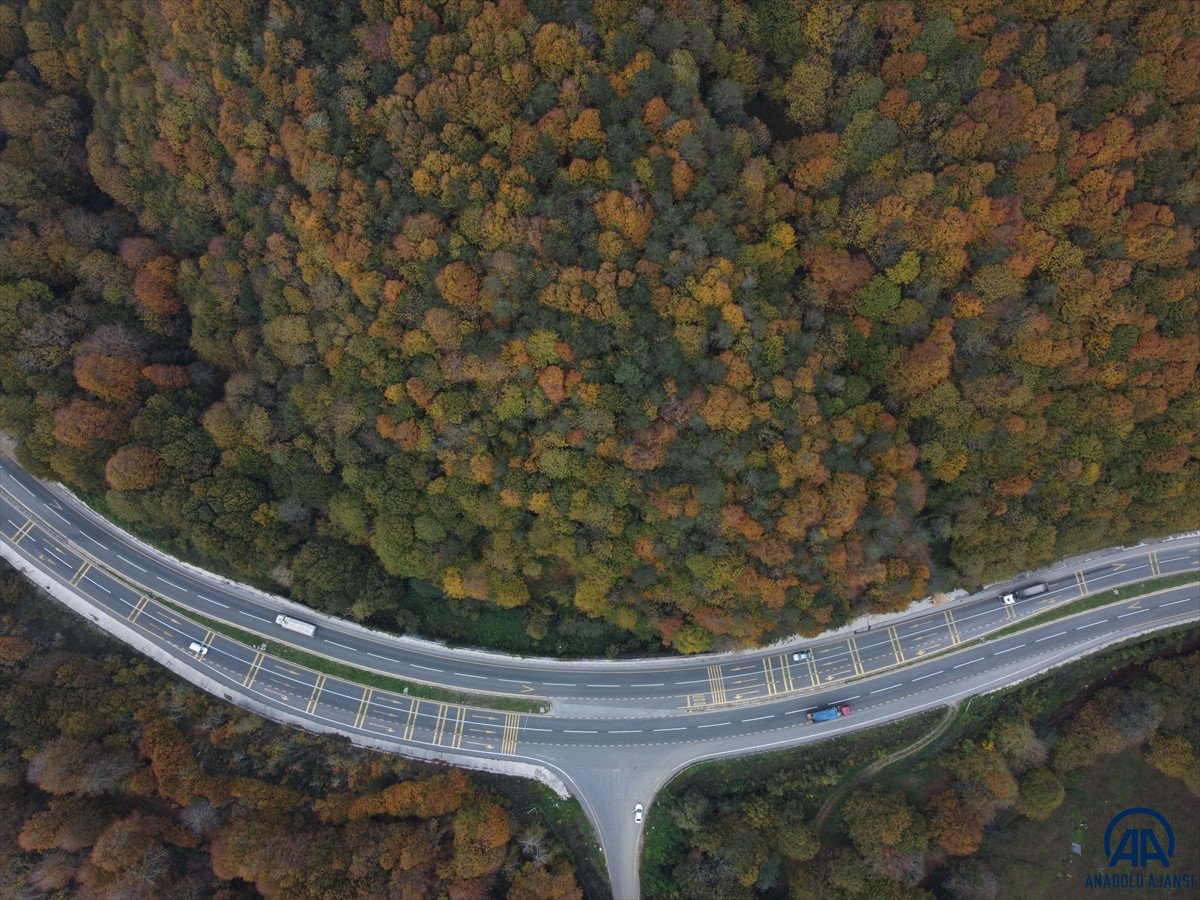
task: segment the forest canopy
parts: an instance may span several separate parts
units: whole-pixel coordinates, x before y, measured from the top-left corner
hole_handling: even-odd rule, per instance
[[[24,463],[81,490],[117,516],[215,565],[330,612],[377,625],[551,653],[664,644],[686,653],[820,630],[867,610],[894,611],[943,584],[977,584],[1090,548],[1177,530],[1195,521],[1200,197],[1200,7],[1185,0],[890,2],[420,2],[3,0],[0,16],[0,427],[19,437]]]

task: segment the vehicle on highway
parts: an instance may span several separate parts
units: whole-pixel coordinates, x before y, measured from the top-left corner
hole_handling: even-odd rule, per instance
[[[792,654],[792,660],[798,662],[807,660],[810,656],[810,651],[806,649],[802,649]]]
[[[819,710],[807,713],[807,722],[812,723],[830,721],[849,715],[852,711],[850,704],[839,704],[834,706]]]
[[[188,648],[190,652],[194,653],[198,657],[202,657],[206,655],[208,651],[208,647],[196,642],[191,642]]]
[[[275,622],[283,628],[292,631],[303,634],[310,637],[314,635],[316,628],[314,624],[282,614],[276,617]]]
[[[643,820],[644,808],[641,803],[635,805],[634,812],[634,816],[635,822],[640,824]]]
[[[1013,605],[1019,599],[1027,599],[1049,592],[1048,584],[1044,583],[1036,583],[1011,593],[1003,595],[1001,599],[1004,605]]]

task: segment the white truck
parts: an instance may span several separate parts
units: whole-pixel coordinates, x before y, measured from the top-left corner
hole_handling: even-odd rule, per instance
[[[314,624],[282,614],[275,618],[275,623],[285,629],[299,633],[310,637],[314,635],[316,628]]]
[[[1013,605],[1019,599],[1023,600],[1049,592],[1048,584],[1042,583],[1035,583],[1012,593],[1004,594],[1001,599],[1004,605]]]

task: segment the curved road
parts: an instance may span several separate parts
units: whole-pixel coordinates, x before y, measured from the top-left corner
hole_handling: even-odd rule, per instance
[[[1015,583],[1047,582],[1047,593],[1012,606],[1000,604],[998,588],[847,634],[751,652],[665,660],[569,662],[511,657],[382,634],[327,617],[173,560],[117,529],[61,487],[34,479],[9,459],[0,456],[0,548],[11,563],[137,631],[139,638],[208,677],[228,700],[239,694],[281,718],[347,734],[402,752],[434,753],[463,765],[499,760],[543,766],[556,774],[580,801],[596,829],[618,899],[637,897],[641,828],[632,821],[632,806],[644,803],[677,771],[699,760],[791,746],[914,714],[968,695],[993,690],[1128,636],[1200,619],[1196,583],[1075,614],[987,641],[974,640],[1073,599],[1166,574],[1196,573],[1200,567],[1200,540],[1190,535],[1104,552]],[[160,597],[208,617],[346,664],[461,691],[549,698],[548,715],[505,712],[411,697],[319,674],[212,632],[156,601]],[[850,717],[818,725],[807,724],[804,712],[843,701],[854,707]],[[282,610],[318,624],[312,638],[280,630],[273,619]]]

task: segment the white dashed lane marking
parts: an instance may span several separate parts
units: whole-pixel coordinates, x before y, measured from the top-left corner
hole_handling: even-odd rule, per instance
[[[115,554],[118,558],[142,572],[147,572],[147,570],[143,568],[139,565],[119,554]]]

